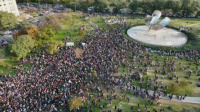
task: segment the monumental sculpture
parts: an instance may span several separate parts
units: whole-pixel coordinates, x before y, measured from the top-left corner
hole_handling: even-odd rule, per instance
[[[155,10],[152,15],[147,15],[144,20],[145,21],[145,25],[137,26],[131,28],[127,30],[127,35],[131,38],[135,40],[146,44],[162,46],[175,47],[179,47],[185,44],[186,43],[188,38],[187,37],[185,34],[179,31],[169,28],[166,27],[170,22],[171,21],[169,17],[164,17],[164,19],[160,20],[160,19],[162,15],[161,11],[157,10]]]

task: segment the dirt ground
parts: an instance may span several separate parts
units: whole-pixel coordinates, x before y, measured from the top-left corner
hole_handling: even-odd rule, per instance
[[[84,51],[82,49],[78,48],[75,49],[76,57],[77,58],[82,58],[83,54]]]

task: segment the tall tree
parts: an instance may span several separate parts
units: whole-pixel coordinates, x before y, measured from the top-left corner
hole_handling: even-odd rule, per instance
[[[55,32],[53,31],[51,27],[48,27],[44,28],[44,29],[41,34],[41,36],[40,34],[41,38],[40,36],[41,40],[45,41],[43,42],[48,42],[50,40],[55,36]]]
[[[109,7],[108,6],[107,2],[104,0],[94,0],[93,7],[94,5],[94,10],[98,12],[103,12],[105,8]]]
[[[183,15],[184,16],[188,16],[193,14],[197,12],[200,8],[199,1],[189,0],[181,0],[182,2],[182,7],[183,13],[182,11]]]
[[[31,36],[35,41],[36,39],[36,38],[39,34],[40,33],[37,26],[33,25],[29,25],[25,27],[24,27],[20,30],[14,34],[14,38],[16,38],[21,35],[27,35]]]
[[[27,56],[28,52],[29,54],[34,47],[35,45],[35,40],[31,39],[33,38],[28,35],[22,35],[20,36],[15,40],[14,40],[8,45],[8,49],[9,51],[16,60],[18,60]]]
[[[17,25],[17,17],[12,13],[11,13],[0,11],[0,30],[4,29],[8,29],[13,28]]]

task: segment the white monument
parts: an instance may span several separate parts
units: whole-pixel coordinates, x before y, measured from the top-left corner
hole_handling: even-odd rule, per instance
[[[0,0],[0,11],[7,11],[8,13],[12,13],[16,15],[17,16],[19,16],[19,13],[18,8],[16,2],[16,0]]]
[[[167,26],[170,22],[170,18],[166,17],[158,24],[157,23],[159,20],[162,14],[160,11],[156,10],[152,15],[153,16],[147,15],[145,19],[146,26],[138,26],[130,28],[127,32],[128,36],[132,38],[137,41],[142,42],[146,44],[162,46],[177,47],[184,45],[187,41],[188,38],[187,37],[185,34],[179,31],[172,29],[164,27]]]

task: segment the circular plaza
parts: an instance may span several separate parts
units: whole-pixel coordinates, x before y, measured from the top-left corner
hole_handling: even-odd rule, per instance
[[[146,26],[137,26],[130,28],[127,32],[128,36],[133,39],[140,42],[151,45],[163,46],[174,47],[178,47],[182,46],[186,43],[188,39],[186,35],[183,33],[179,31],[173,29],[167,28],[166,27],[162,29],[158,30],[154,30],[150,29]]]

